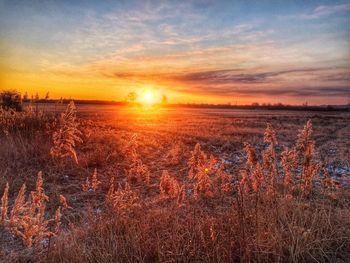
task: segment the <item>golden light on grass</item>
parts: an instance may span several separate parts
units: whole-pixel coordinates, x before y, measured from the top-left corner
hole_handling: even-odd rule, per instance
[[[0,157],[0,173],[13,174],[8,165],[16,160],[30,157],[32,153],[38,153],[30,163],[15,163],[31,171],[43,167],[48,173],[38,173],[34,190],[30,193],[11,176],[11,184],[7,183],[7,176],[0,177],[0,245],[6,249],[4,258],[11,258],[10,262],[22,261],[28,254],[26,247],[31,247],[29,257],[38,263],[44,254],[48,262],[108,262],[111,254],[123,261],[144,261],[155,254],[164,256],[152,260],[159,263],[168,260],[171,252],[171,261],[179,261],[186,257],[193,263],[199,258],[204,262],[231,262],[240,261],[242,257],[264,262],[273,260],[273,254],[282,262],[324,262],[328,255],[347,255],[349,231],[347,226],[349,209],[347,189],[327,164],[330,159],[318,151],[312,134],[314,129],[324,135],[319,125],[313,127],[310,119],[297,136],[295,132],[299,126],[299,114],[294,119],[291,130],[289,125],[280,127],[278,131],[287,132],[288,136],[279,136],[273,125],[281,122],[263,112],[245,113],[237,117],[237,110],[231,113],[236,119],[227,118],[227,112],[180,108],[157,107],[163,100],[163,90],[147,86],[130,103],[133,107],[121,107],[111,114],[111,107],[78,105],[78,111],[72,101],[65,111],[54,116],[50,111],[50,105],[40,112],[28,106],[22,111],[10,111],[0,108],[0,146]],[[261,132],[261,127],[256,125],[256,118],[274,123],[268,124],[260,144],[254,137],[257,132]],[[321,150],[331,143],[339,150],[344,142],[341,137],[327,136]],[[73,225],[68,223],[72,212],[85,220],[83,225],[78,221]],[[89,168],[81,177],[68,176],[66,170],[79,174],[83,165]],[[10,234],[24,244],[19,245],[8,242]],[[239,130],[235,135],[241,137],[229,137],[233,128]],[[294,146],[286,137],[298,137]],[[242,159],[230,154],[234,151],[242,153]],[[154,104],[147,107],[138,107],[141,102]],[[241,149],[241,141],[253,139]],[[33,181],[30,176],[28,186],[33,189]],[[149,246],[161,241],[165,246]],[[245,244],[245,252],[241,255],[241,244]],[[48,168],[45,164],[49,158],[53,158]],[[328,112],[324,120],[331,122]],[[178,250],[184,251],[179,260]],[[27,180],[27,172],[20,177]],[[347,119],[343,117],[342,122],[348,124]],[[285,142],[290,148],[282,148]],[[81,191],[69,191],[72,187]],[[60,194],[55,190],[58,183]],[[262,252],[254,248],[265,248]],[[120,244],[117,250],[113,244]],[[334,131],[339,128],[333,124]],[[48,134],[53,139],[47,140]],[[233,144],[226,144],[229,139]],[[91,244],[91,237],[96,241]]]

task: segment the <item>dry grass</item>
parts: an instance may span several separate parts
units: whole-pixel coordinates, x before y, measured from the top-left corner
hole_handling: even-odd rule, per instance
[[[66,111],[62,113],[59,119],[57,130],[52,134],[53,140],[53,145],[49,153],[55,158],[63,158],[69,156],[78,164],[78,160],[77,155],[75,149],[76,143],[82,142],[80,137],[81,133],[78,129],[78,123],[76,120],[76,109],[73,101],[68,104]]]
[[[13,234],[22,239],[24,246],[29,248],[47,239],[48,240],[53,236],[57,234],[61,223],[61,206],[56,210],[55,219],[48,220],[45,216],[46,203],[49,201],[49,197],[44,193],[43,185],[42,172],[39,172],[37,178],[35,191],[31,191],[30,198],[26,199],[26,185],[23,184],[16,197],[9,216],[8,215],[8,203],[9,185],[7,182],[1,201],[1,225]],[[60,197],[64,208],[68,208],[68,204],[63,196]],[[53,227],[49,225],[53,222],[55,222],[55,226]]]
[[[349,141],[344,135],[350,124],[346,114],[313,116],[306,112],[302,117],[288,111],[272,115],[256,112],[238,112],[232,117],[226,113],[176,111],[178,112],[115,112],[111,115],[101,110],[97,116],[86,110],[76,112],[71,103],[64,114],[42,113],[33,115],[33,126],[30,121],[22,129],[17,113],[3,117],[0,142],[7,147],[0,149],[0,171],[4,176],[0,181],[1,204],[0,257],[2,261],[67,262],[348,262],[350,258],[350,227],[349,190],[346,172],[340,177],[330,168],[336,164],[346,168],[350,161],[347,154]],[[27,199],[23,183],[36,190]],[[52,147],[61,153],[52,159],[49,152]],[[44,171],[45,187],[41,175],[33,177],[33,171]],[[334,144],[337,152],[319,151]],[[53,135],[54,143],[46,139]],[[296,129],[301,129],[298,137]],[[74,161],[79,155],[79,163]]]

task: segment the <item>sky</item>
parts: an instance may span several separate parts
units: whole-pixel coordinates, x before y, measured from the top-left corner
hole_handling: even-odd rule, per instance
[[[64,98],[111,100],[123,100],[129,92],[141,93],[147,90],[166,95],[170,103],[226,103],[249,104],[255,102],[261,103],[310,104],[350,104],[350,1],[298,1],[268,0],[252,1],[246,0],[218,1],[108,1],[0,0],[0,90],[15,89],[22,93],[45,95],[49,91],[51,98]]]

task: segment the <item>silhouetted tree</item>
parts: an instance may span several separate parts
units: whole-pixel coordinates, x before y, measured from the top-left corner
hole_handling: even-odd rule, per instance
[[[0,93],[0,100],[2,108],[3,108],[6,110],[13,109],[17,111],[21,111],[22,109],[22,101],[20,93],[14,90],[8,90]]]
[[[34,99],[36,100],[34,101],[37,101],[39,100],[39,94],[37,92]]]
[[[45,96],[45,100],[48,100],[49,98],[49,92],[47,92]]]
[[[28,99],[28,94],[26,91],[25,94],[23,96],[23,101],[28,101],[29,97]]]
[[[161,101],[163,105],[166,105],[168,101],[167,98],[167,96],[163,94],[162,97],[162,101]]]
[[[130,102],[135,102],[137,100],[137,96],[138,97],[136,92],[131,92],[127,94],[126,100]]]

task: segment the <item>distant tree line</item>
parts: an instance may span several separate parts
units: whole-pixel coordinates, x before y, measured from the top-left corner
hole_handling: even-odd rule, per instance
[[[302,104],[304,105],[285,105],[281,103],[272,104],[270,103],[259,104],[243,105],[219,104],[208,104],[204,103],[200,104],[180,103],[168,105],[168,107],[174,107],[197,108],[204,108],[227,109],[238,109],[261,110],[285,110],[308,111],[350,111],[350,104],[344,105],[325,105],[313,106]]]
[[[258,109],[267,110],[296,110],[319,111],[350,111],[350,102],[346,105],[332,105],[310,106],[306,102],[301,105],[285,105],[281,103],[277,103],[273,104],[269,103],[264,103],[260,104],[255,102],[250,105],[231,105],[230,103],[224,104],[208,104],[204,103],[200,104],[187,103],[169,104],[166,95],[163,95],[160,103],[163,107],[170,107],[203,108],[233,109],[253,109],[260,110]],[[61,103],[68,104],[72,99],[59,98],[61,99],[50,99],[49,92],[47,92],[43,98],[40,98],[38,93],[29,97],[28,93],[26,91],[23,96],[15,90],[6,90],[1,92],[0,93],[0,107],[6,110],[12,109],[16,111],[21,111],[22,109],[23,102],[42,103]],[[138,96],[136,92],[131,92],[126,95],[125,101],[113,101],[91,100],[75,100],[76,103],[81,104],[92,104],[124,106],[132,104],[137,105],[137,100]]]
[[[41,102],[49,102],[49,92],[47,92],[43,98],[40,98],[38,93],[37,93],[29,98],[27,91],[23,96],[17,91],[15,90],[5,90],[0,93],[0,107],[6,110],[10,110],[11,109],[17,111],[22,111],[23,107],[23,102],[34,102],[32,103]]]
[[[34,96],[33,93],[30,98],[28,94],[26,91],[22,98],[23,102],[44,102],[49,101],[50,98],[49,93],[48,91],[43,98],[40,98],[39,94],[37,92]]]

